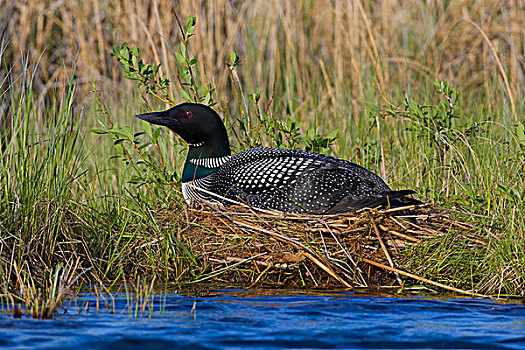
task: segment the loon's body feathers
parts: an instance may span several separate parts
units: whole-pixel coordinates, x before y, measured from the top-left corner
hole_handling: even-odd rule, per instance
[[[214,201],[225,205],[229,204],[224,198],[245,203],[254,207],[288,212],[337,213],[365,207],[373,207],[384,205],[400,207],[404,205],[402,197],[414,192],[409,190],[401,191],[391,191],[387,184],[377,175],[356,164],[334,157],[304,151],[264,147],[249,149],[232,156],[225,128],[219,116],[209,107],[196,104],[182,104],[167,111],[137,116],[152,123],[167,126],[181,136],[190,146],[182,177],[182,189],[184,197],[189,201],[203,199]]]
[[[374,195],[377,191],[388,192],[389,188],[378,176],[350,162],[332,157],[302,151],[273,148],[254,148],[237,154],[217,169],[215,173],[209,175],[212,192],[222,194],[231,199],[242,200],[255,207],[290,212],[327,212],[346,196],[353,195],[355,198],[353,207],[362,207],[358,199]]]

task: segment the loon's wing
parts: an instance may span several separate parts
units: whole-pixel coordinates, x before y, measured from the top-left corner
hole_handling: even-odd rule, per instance
[[[350,211],[357,208],[372,207],[383,205],[403,205],[403,201],[398,199],[413,192],[411,191],[393,191],[376,175],[360,167],[345,166],[335,163],[326,163],[321,166],[314,168],[297,179],[291,197],[301,199],[298,204],[310,212],[339,212]]]
[[[350,195],[344,197],[335,205],[326,212],[332,213],[341,213],[351,211],[357,208],[372,208],[380,206],[389,206],[393,208],[408,205],[408,204],[404,202],[404,197],[411,194],[416,193],[411,190],[401,190],[399,191],[387,191],[366,197],[357,197]],[[419,203],[422,203],[413,199],[409,200]]]

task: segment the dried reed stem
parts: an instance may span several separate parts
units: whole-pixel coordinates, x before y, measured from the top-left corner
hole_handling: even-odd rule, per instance
[[[477,297],[496,299],[490,296],[457,288],[453,287],[421,277],[414,274],[403,271],[399,269],[382,264],[378,262],[373,261],[366,258],[361,258],[362,261],[371,265],[403,275],[431,285],[445,289],[462,294]]]
[[[394,264],[388,251],[386,247],[380,234],[380,232],[374,219],[373,218],[372,214],[369,212],[367,213],[373,228],[378,239],[381,247],[391,267],[394,268]],[[396,272],[396,278],[400,286],[403,286],[403,283],[398,274]]]

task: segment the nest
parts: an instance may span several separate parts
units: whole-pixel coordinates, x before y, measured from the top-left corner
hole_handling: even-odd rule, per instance
[[[185,244],[204,267],[204,272],[196,282],[208,281],[241,284],[246,287],[311,288],[399,287],[406,286],[410,281],[473,296],[481,295],[422,277],[413,272],[404,270],[409,264],[407,255],[413,247],[446,235],[469,237],[471,244],[480,246],[487,243],[475,234],[475,227],[455,219],[441,210],[424,205],[393,209],[366,209],[343,215],[295,215],[264,211],[238,206],[223,208],[208,204],[183,210],[187,227],[179,232],[179,240]],[[173,210],[159,214],[159,221],[166,222],[173,219]],[[409,211],[412,215],[399,216],[400,210]]]

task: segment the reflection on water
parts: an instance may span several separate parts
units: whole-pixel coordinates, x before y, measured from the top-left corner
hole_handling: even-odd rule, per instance
[[[355,348],[362,349],[525,349],[525,307],[520,304],[501,304],[486,300],[464,299],[439,300],[420,298],[397,298],[352,294],[300,294],[286,293],[266,295],[237,291],[215,291],[212,296],[194,297],[173,293],[158,295],[151,305],[155,310],[150,317],[131,318],[125,296],[116,298],[116,315],[92,308],[87,311],[77,312],[88,300],[92,306],[97,298],[88,295],[78,298],[65,314],[59,314],[52,320],[15,319],[0,313],[0,349],[70,349],[74,348],[103,349],[278,349],[286,348],[307,349]]]

